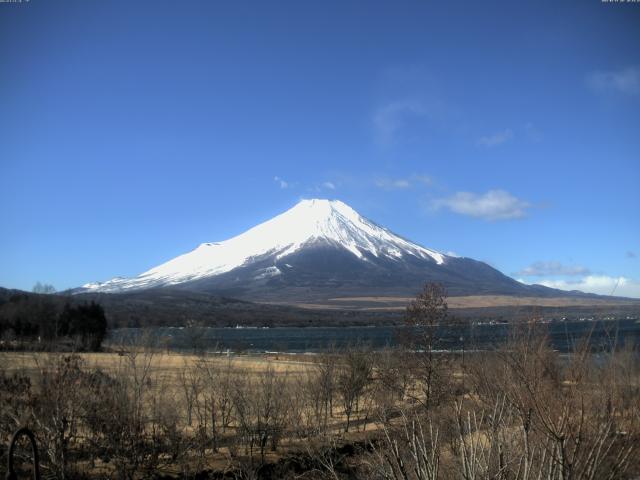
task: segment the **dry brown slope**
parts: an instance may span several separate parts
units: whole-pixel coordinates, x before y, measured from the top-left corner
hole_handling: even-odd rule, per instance
[[[524,297],[500,295],[490,295],[484,296],[477,295],[473,296],[452,296],[447,299],[449,307],[453,309],[503,307],[521,307],[525,306],[540,307],[572,307],[636,305],[640,306],[640,300],[609,297],[597,298],[563,297],[548,298],[540,297]],[[369,297],[339,297],[331,298],[324,302],[310,303],[296,302],[295,306],[312,309],[351,309],[374,310],[402,310],[413,298],[396,296],[371,296]]]

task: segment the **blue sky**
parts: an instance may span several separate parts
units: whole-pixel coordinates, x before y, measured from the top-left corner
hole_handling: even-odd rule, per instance
[[[39,280],[61,289],[116,276],[132,276],[206,242],[226,239],[293,206],[300,198],[339,198],[366,216],[425,246],[482,260],[521,280],[597,292],[640,296],[640,4],[603,3],[598,0],[514,2],[360,2],[58,1],[35,0],[0,4],[0,286],[29,289]]]

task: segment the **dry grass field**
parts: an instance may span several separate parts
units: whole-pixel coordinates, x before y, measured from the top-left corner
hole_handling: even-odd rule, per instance
[[[272,368],[275,372],[295,375],[309,370],[313,363],[313,357],[305,355],[270,354],[238,355],[218,355],[206,357],[208,362],[221,367],[231,361],[234,366],[248,373],[258,375]],[[69,354],[54,352],[0,352],[0,363],[6,372],[22,371],[34,374],[42,367],[53,363],[56,358],[62,357]],[[192,367],[203,358],[197,355],[163,351],[158,351],[150,355],[150,370],[155,373],[162,373],[171,377],[177,377],[181,371]],[[123,367],[128,361],[128,355],[110,352],[104,353],[79,353],[75,354],[83,361],[87,368],[114,372]]]
[[[99,371],[126,385],[126,396],[135,396],[129,410],[143,409],[140,415],[146,429],[152,424],[157,429],[157,417],[166,415],[170,409],[168,423],[161,428],[178,429],[181,437],[190,439],[181,455],[183,462],[199,470],[205,468],[223,471],[243,463],[249,454],[251,465],[260,450],[260,463],[275,462],[292,451],[306,451],[311,444],[299,435],[280,434],[270,440],[271,446],[264,443],[272,431],[305,429],[313,414],[301,400],[310,394],[308,390],[318,375],[318,356],[277,354],[251,355],[206,355],[184,354],[161,350],[131,348],[117,353],[73,353],[83,373]],[[30,378],[34,394],[49,397],[47,377],[66,377],[71,375],[67,364],[70,354],[53,352],[0,352],[0,372],[6,377]],[[334,399],[326,415],[325,432],[338,437],[343,441],[361,440],[363,434],[377,428],[370,418],[362,424],[363,406],[356,412],[350,413],[350,432],[344,432],[347,416],[338,400]],[[225,408],[225,401],[229,409],[227,422],[216,435],[218,446],[214,449],[202,447],[207,451],[204,461],[196,440],[203,431],[215,428],[211,421],[226,421],[212,410]],[[91,471],[97,475],[118,476],[116,464],[98,460],[91,465]],[[186,466],[175,463],[158,461],[154,468],[167,474],[179,475]],[[58,393],[63,404],[69,388],[76,387],[65,383]],[[77,431],[73,435],[80,444],[87,433]],[[250,443],[239,452],[238,442]],[[85,407],[78,405],[73,408],[77,413]],[[245,414],[240,413],[243,403],[248,410]],[[232,418],[232,402],[237,404]],[[221,399],[214,399],[213,395],[222,395]]]
[[[35,431],[42,447],[43,467],[50,478],[115,478],[131,480],[161,475],[187,479],[199,473],[205,478],[287,478],[328,479],[421,480],[483,478],[543,479],[631,479],[640,472],[632,460],[640,453],[640,363],[633,347],[596,358],[580,348],[562,360],[550,347],[544,334],[524,330],[500,351],[467,353],[466,363],[455,355],[432,354],[428,342],[421,353],[399,349],[377,352],[354,350],[322,355],[209,355],[181,354],[142,346],[109,353],[52,353],[0,352],[0,433],[3,445],[17,425],[26,424]],[[415,473],[404,477],[402,464]]]
[[[454,296],[447,299],[449,308],[455,309],[510,307],[601,307],[640,305],[637,299],[627,299],[610,297],[602,298],[556,297],[551,298],[537,297],[523,297],[500,295],[476,295],[474,296]],[[311,309],[331,309],[336,310],[349,309],[371,311],[403,311],[412,298],[408,297],[382,296],[370,296],[368,297],[340,297],[330,298],[325,301],[297,303],[296,306]]]

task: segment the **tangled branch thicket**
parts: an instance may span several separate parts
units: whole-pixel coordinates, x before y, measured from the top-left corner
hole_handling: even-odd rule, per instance
[[[631,347],[618,351],[594,355],[584,343],[565,359],[549,348],[547,338],[529,326],[497,352],[473,354],[464,372],[466,390],[441,408],[424,411],[402,409],[399,421],[382,423],[383,441],[376,449],[371,467],[380,479],[512,479],[517,480],[540,479],[551,480],[636,478],[639,472],[640,438],[640,372],[637,352]]]
[[[132,348],[110,355],[111,365],[91,366],[86,355],[38,354],[31,369],[10,368],[5,362],[0,373],[0,443],[6,447],[11,432],[24,424],[36,431],[43,459],[43,471],[52,478],[151,478],[161,473],[190,478],[201,472],[226,471],[229,478],[264,478],[461,479],[548,480],[637,478],[640,473],[640,370],[637,350],[630,346],[594,354],[585,341],[564,357],[552,350],[543,330],[531,324],[515,327],[511,339],[496,351],[467,353],[464,364],[458,356],[423,349],[391,349],[376,353],[359,348],[327,354],[290,369],[277,361],[257,369],[235,357],[223,355],[167,356],[152,348]],[[296,467],[277,475],[263,465],[295,452],[307,458]],[[342,446],[356,443],[364,448],[345,450]],[[174,369],[165,363],[170,356]]]

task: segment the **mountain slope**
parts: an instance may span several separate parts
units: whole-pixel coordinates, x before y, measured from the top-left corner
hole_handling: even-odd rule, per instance
[[[221,242],[200,244],[196,249],[149,270],[134,278],[118,278],[102,283],[91,283],[77,289],[75,293],[90,292],[117,293],[168,286],[194,291],[220,294],[260,301],[297,302],[341,296],[374,295],[413,295],[427,280],[444,283],[450,295],[499,295],[564,296],[568,293],[539,286],[527,286],[476,260],[446,255],[411,242],[363,217],[341,201],[317,200],[303,200],[289,210],[231,239]]]
[[[350,207],[339,201],[315,200],[303,200],[290,210],[227,241],[201,244],[193,251],[175,258],[132,279],[117,278],[107,282],[83,285],[85,289],[106,292],[119,292],[124,290],[173,285],[219,275],[253,263],[268,263],[261,275],[268,277],[282,273],[275,264],[302,249],[322,243],[346,250],[356,258],[365,261],[370,256],[376,257],[397,258],[409,255],[443,264],[445,256],[407,241],[385,229],[362,217]]]

